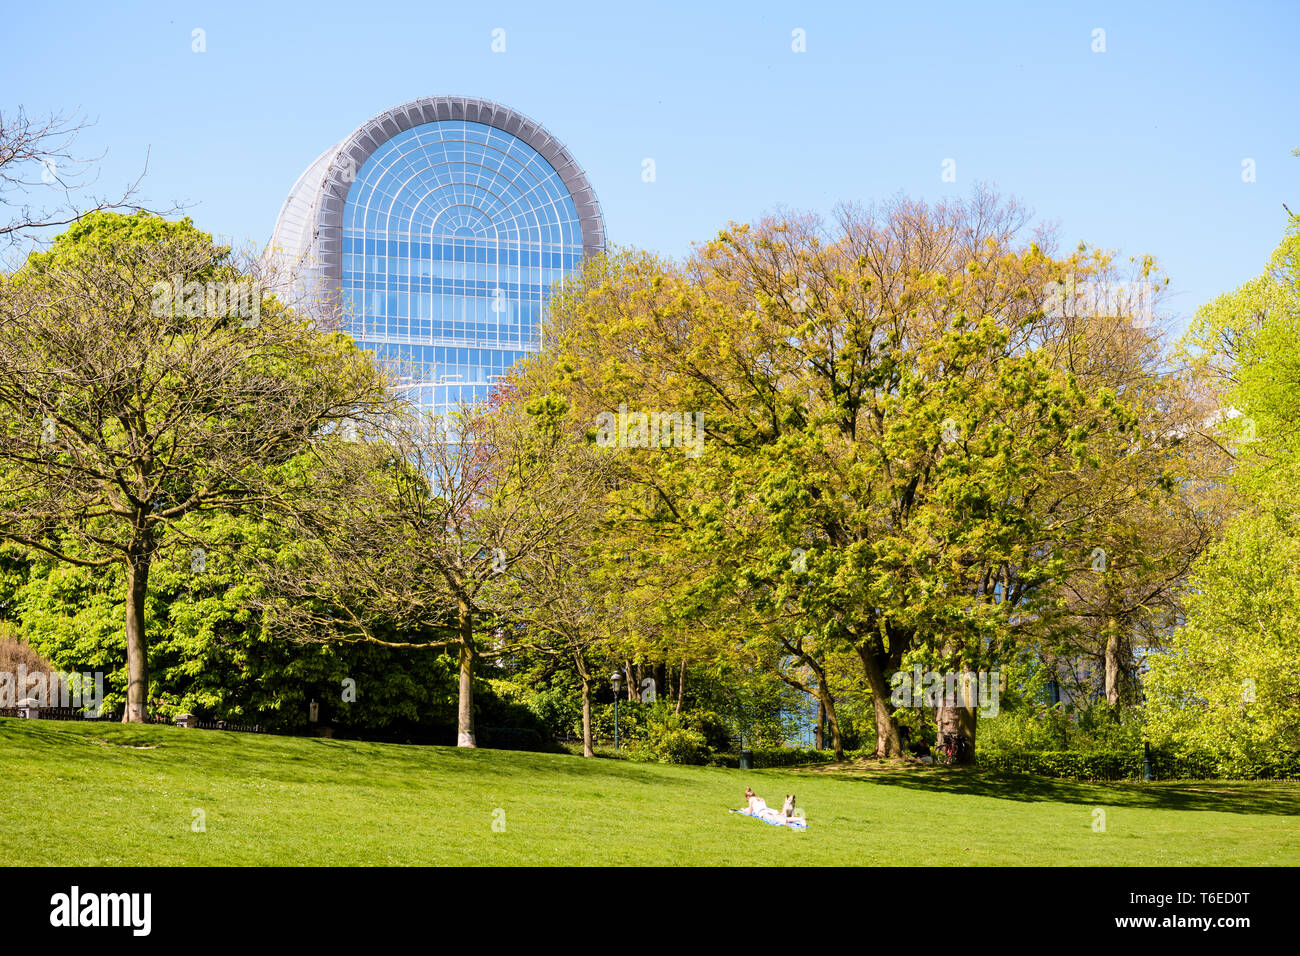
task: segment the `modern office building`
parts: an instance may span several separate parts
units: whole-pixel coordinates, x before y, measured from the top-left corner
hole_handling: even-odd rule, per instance
[[[299,287],[340,307],[344,327],[358,343],[401,368],[423,404],[439,412],[486,397],[494,380],[537,344],[537,326],[552,287],[585,256],[604,250],[605,240],[602,212],[585,174],[561,142],[534,121],[501,105],[473,98],[431,96],[381,112],[318,157],[297,180],[279,215],[270,248],[281,264],[297,273]]]

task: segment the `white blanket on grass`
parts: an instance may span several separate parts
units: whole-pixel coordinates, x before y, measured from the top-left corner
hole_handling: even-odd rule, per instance
[[[797,830],[807,830],[807,821],[801,817],[785,817],[780,811],[767,807],[764,801],[759,798],[753,798],[749,808],[729,811],[757,819],[774,826],[783,826]]]

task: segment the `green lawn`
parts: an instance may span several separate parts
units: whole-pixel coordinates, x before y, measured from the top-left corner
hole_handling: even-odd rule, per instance
[[[1300,786],[1274,783],[1082,784],[1024,776],[993,776],[934,769],[829,768],[759,771],[663,766],[558,755],[379,744],[112,724],[0,719],[0,865],[261,864],[988,864],[1295,865],[1300,862]],[[747,783],[772,804],[794,790],[810,824],[807,832],[790,831],[732,814]],[[1093,832],[1094,808],[1104,808],[1106,831]],[[206,832],[192,831],[196,808],[205,813]]]

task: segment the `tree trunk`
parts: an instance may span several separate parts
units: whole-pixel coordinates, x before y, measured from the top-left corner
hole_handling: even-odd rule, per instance
[[[981,703],[978,697],[978,675],[959,663],[960,655],[954,652],[950,653],[948,646],[944,645],[940,648],[948,667],[955,669],[945,678],[935,715],[938,748],[942,749],[945,735],[964,735],[968,741],[968,750],[956,760],[961,763],[973,763],[977,713],[974,705]]]
[[[687,663],[686,658],[683,656],[677,687],[676,713],[681,713],[683,708],[684,696],[684,688],[686,675]]]
[[[127,566],[126,638],[128,665],[127,701],[123,716],[123,722],[144,723],[148,712],[148,676],[147,643],[145,619],[145,603],[151,557],[146,553],[129,556]]]
[[[818,751],[824,749],[824,740],[826,724],[825,706],[823,701],[819,697],[817,718],[815,732],[815,747]]]
[[[883,660],[876,653],[865,647],[859,647],[858,650],[873,697],[877,738],[875,757],[894,757],[902,755],[902,745],[897,725],[893,717],[890,697],[891,687],[885,676],[884,669],[887,659]]]
[[[1120,700],[1121,644],[1122,644],[1119,624],[1114,616],[1108,616],[1106,625],[1105,666],[1105,696],[1108,705],[1113,708],[1119,704]]]
[[[819,716],[818,731],[819,741],[824,739],[823,725],[828,724],[831,731],[832,745],[835,760],[839,761],[844,759],[840,727],[833,697],[826,686],[823,672],[817,686],[817,692],[819,704]]]
[[[476,748],[476,743],[473,714],[473,699],[472,682],[474,657],[473,630],[473,613],[467,602],[462,600],[459,606],[459,625],[460,635],[459,658],[459,685],[457,743],[457,747]]]
[[[968,763],[973,761],[976,732],[977,712],[974,707],[950,706],[945,704],[936,708],[937,743],[942,746],[945,734],[964,735],[968,738],[969,748],[961,762]]]
[[[582,700],[582,717],[583,757],[594,757],[591,716],[592,692],[591,675],[581,653],[575,653],[575,662],[581,682]]]
[[[583,711],[583,757],[594,757],[592,734],[591,711],[592,698],[590,681],[584,679],[582,685]]]
[[[833,702],[827,694],[826,720],[831,732],[831,748],[836,761],[844,761],[844,755],[840,724]]]

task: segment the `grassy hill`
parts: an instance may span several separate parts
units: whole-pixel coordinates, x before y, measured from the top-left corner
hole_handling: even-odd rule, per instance
[[[867,766],[761,771],[666,766],[515,752],[379,744],[109,724],[0,719],[0,865],[707,864],[987,865],[991,864],[1294,865],[1300,862],[1300,786],[1274,783],[1093,784],[931,769],[872,769]],[[810,823],[807,832],[791,831],[725,812],[740,805],[746,783],[777,806],[785,793],[795,791]],[[1094,833],[1094,808],[1105,809],[1106,831]],[[202,810],[206,832],[193,831],[196,810]]]

